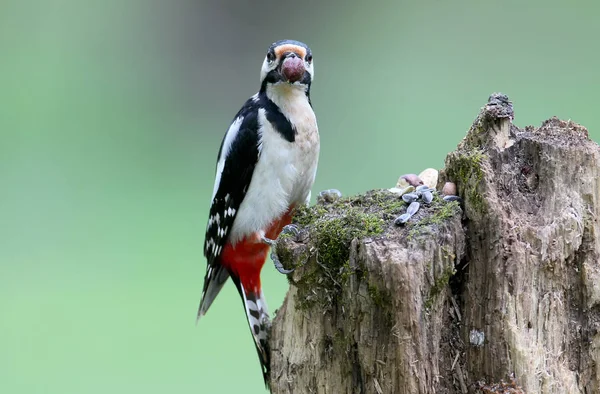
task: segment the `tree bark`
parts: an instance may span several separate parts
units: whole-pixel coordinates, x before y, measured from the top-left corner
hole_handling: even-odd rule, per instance
[[[299,236],[282,239],[277,251],[284,265],[298,267],[290,277],[290,289],[272,324],[271,335],[271,390],[278,393],[600,393],[600,238],[598,220],[600,213],[600,147],[589,139],[586,129],[574,123],[553,118],[536,128],[519,129],[512,124],[512,106],[505,95],[493,94],[456,150],[448,155],[438,185],[450,180],[456,184],[463,204],[445,202],[438,197],[429,205],[423,205],[404,227],[395,225],[393,220],[407,209],[398,196],[383,189],[301,210],[295,219],[302,229]]]

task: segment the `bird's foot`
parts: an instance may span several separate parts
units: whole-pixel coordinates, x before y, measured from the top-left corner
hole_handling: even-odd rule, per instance
[[[284,227],[281,232],[277,240],[270,239],[263,236],[262,241],[271,247],[271,252],[270,256],[273,262],[276,269],[282,274],[286,275],[291,273],[296,269],[288,269],[284,268],[282,264],[277,255],[277,245],[279,240],[282,236],[286,237],[288,236],[297,237],[300,232],[298,226],[291,224]]]
[[[284,226],[278,238],[282,236],[287,237],[285,236],[290,236],[297,237],[300,232],[300,230],[298,226],[294,224],[291,224]]]

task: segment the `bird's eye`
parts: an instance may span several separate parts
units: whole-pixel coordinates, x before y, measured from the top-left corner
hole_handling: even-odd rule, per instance
[[[269,63],[273,61],[275,58],[275,54],[272,52],[268,52],[267,55],[267,60]]]
[[[310,63],[310,61],[311,63],[313,58],[312,56],[311,54],[310,54],[306,56],[306,61]]]

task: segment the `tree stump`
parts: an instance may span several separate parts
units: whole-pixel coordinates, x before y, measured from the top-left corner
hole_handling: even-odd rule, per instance
[[[284,265],[298,267],[290,277],[290,289],[272,324],[271,335],[271,391],[279,393],[600,393],[600,238],[598,220],[600,213],[600,147],[589,139],[586,128],[569,121],[550,119],[537,128],[520,129],[512,125],[512,106],[505,95],[493,94],[456,150],[448,155],[438,183],[455,182],[463,203],[447,202],[437,196],[430,205],[422,207],[405,226],[394,225],[394,219],[407,209],[398,195],[384,189],[299,210],[295,220],[302,230],[299,236],[282,239],[277,253]]]

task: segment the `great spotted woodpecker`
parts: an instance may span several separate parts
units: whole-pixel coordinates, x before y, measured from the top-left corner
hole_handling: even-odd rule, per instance
[[[312,53],[308,46],[298,41],[284,40],[273,43],[268,50],[262,66],[260,91],[246,102],[237,114],[225,135],[218,154],[215,181],[204,245],[204,254],[207,259],[207,269],[197,319],[204,315],[228,278],[232,278],[242,299],[267,386],[270,368],[270,353],[267,340],[267,330],[270,323],[266,302],[261,288],[260,273],[266,260],[269,247],[274,245],[282,229],[291,223],[294,208],[300,204],[308,203],[317,168],[320,145],[316,118],[312,108],[309,93],[314,74]]]

